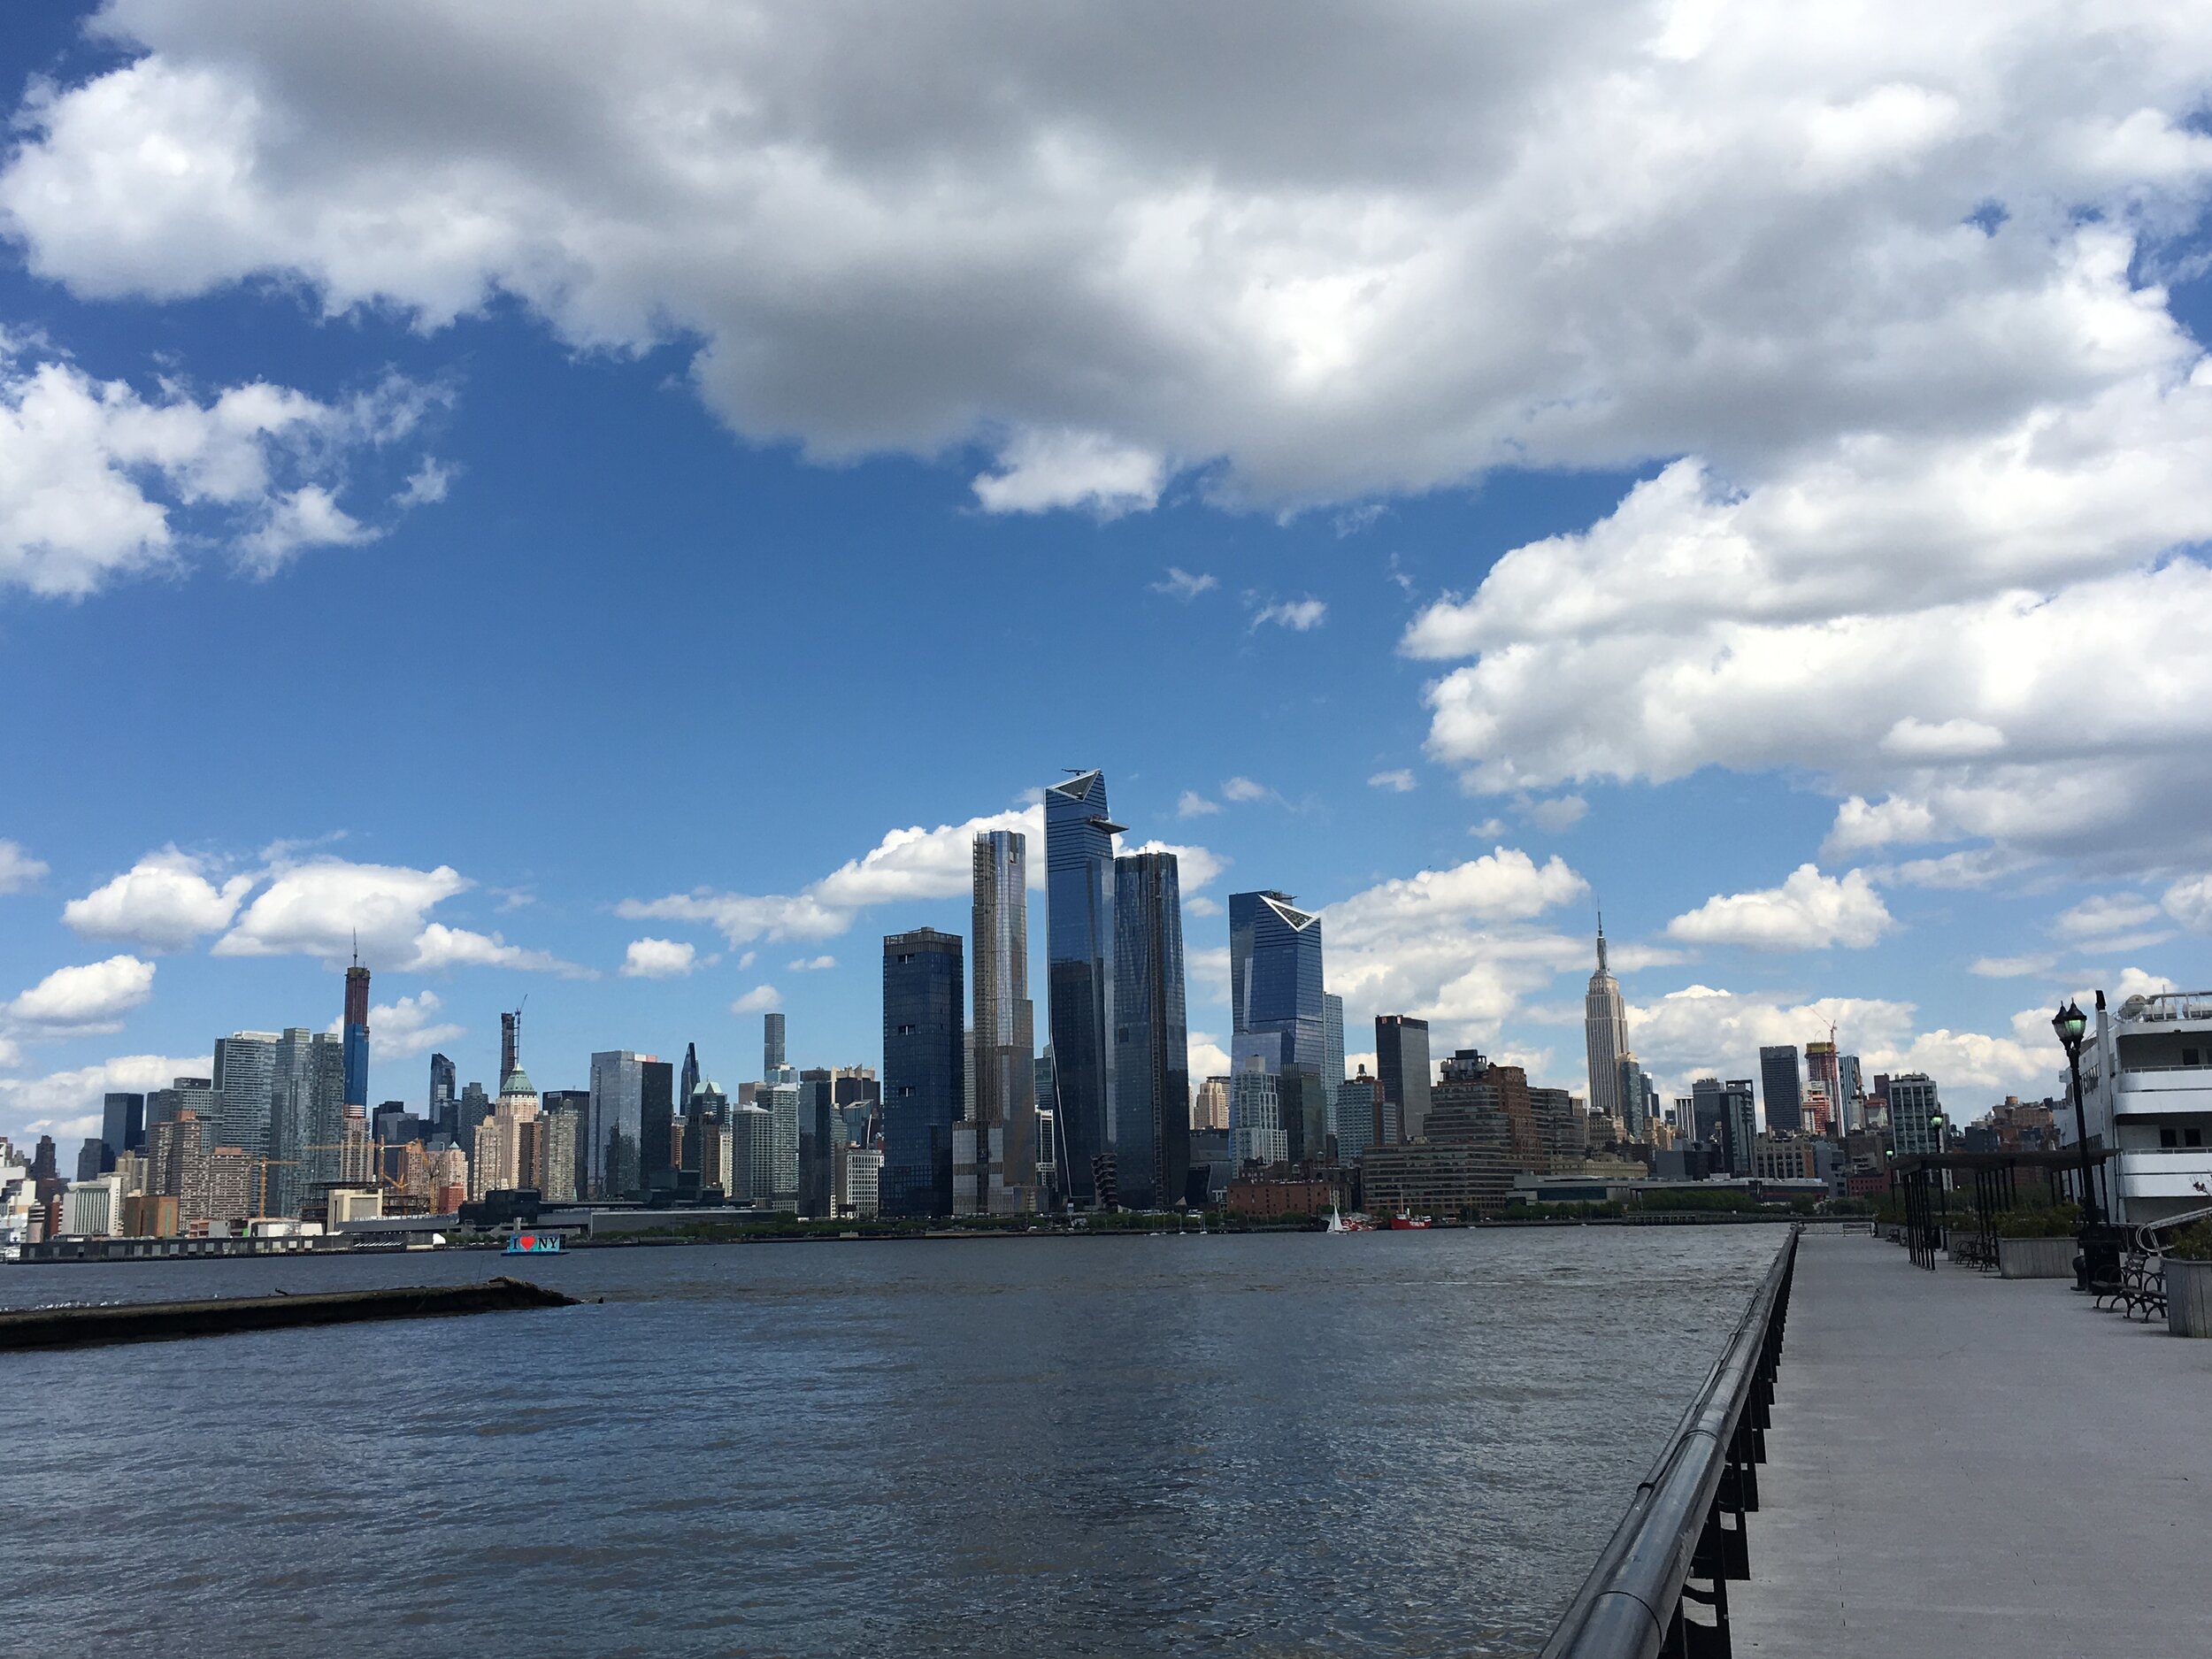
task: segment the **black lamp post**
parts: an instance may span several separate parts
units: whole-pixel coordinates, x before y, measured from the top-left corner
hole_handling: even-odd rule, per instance
[[[2069,1058],[2072,1102],[2077,1121],[2077,1142],[2080,1163],[2082,1225],[2085,1231],[2095,1225],[2098,1217],[2085,1127],[2085,1118],[2078,1060],[2088,1021],[2075,1001],[2070,1000],[2054,1015],[2053,1025]]]

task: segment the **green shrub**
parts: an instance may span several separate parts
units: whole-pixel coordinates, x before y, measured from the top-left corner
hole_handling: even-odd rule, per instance
[[[2002,1212],[1995,1218],[1998,1236],[2010,1238],[2045,1238],[2070,1237],[2079,1230],[2079,1211],[2071,1202],[2016,1209]]]
[[[2197,1222],[2179,1233],[2164,1254],[2173,1258],[2186,1261],[2212,1261],[2212,1220]]]

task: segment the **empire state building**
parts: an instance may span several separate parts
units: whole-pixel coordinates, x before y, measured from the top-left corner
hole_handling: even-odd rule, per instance
[[[1586,999],[1586,1040],[1589,1079],[1588,1107],[1593,1111],[1619,1119],[1624,1115],[1621,1092],[1620,1061],[1626,1055],[1624,1010],[1619,983],[1608,968],[1606,941],[1601,916],[1596,939],[1597,967],[1589,980]]]

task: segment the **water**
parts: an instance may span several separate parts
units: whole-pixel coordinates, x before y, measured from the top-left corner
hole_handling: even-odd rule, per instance
[[[741,1246],[583,1251],[522,1267],[601,1306],[5,1356],[12,1648],[67,1655],[157,1637],[167,1652],[1035,1655],[1527,1652],[1541,1643],[1780,1243],[1775,1228],[1721,1227]],[[132,1300],[483,1279],[508,1264],[479,1254],[0,1270],[0,1301]]]

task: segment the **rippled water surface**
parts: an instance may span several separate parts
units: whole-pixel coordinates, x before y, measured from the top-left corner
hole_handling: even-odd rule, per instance
[[[62,1655],[154,1640],[171,1653],[1117,1655],[1151,1652],[1521,1653],[1540,1645],[1781,1241],[1778,1229],[1747,1227],[734,1246],[595,1250],[528,1263],[532,1276],[603,1304],[0,1358],[5,1379],[13,1647]],[[505,1265],[488,1255],[0,1269],[0,1302],[152,1299],[483,1279]]]

